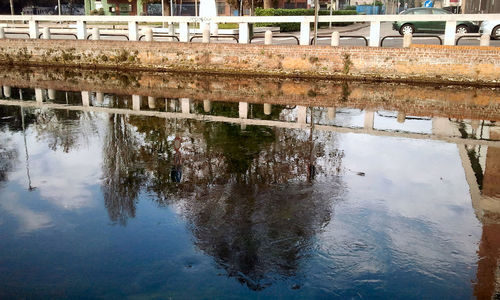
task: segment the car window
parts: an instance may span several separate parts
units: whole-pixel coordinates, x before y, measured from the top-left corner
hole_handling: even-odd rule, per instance
[[[449,14],[449,12],[443,10],[433,9],[432,12],[433,10],[433,14]]]
[[[414,14],[418,15],[427,14],[431,14],[433,13],[429,10],[419,9],[418,10],[414,10]]]
[[[403,14],[408,15],[412,15],[413,13],[413,11],[406,11],[404,12],[403,13]]]

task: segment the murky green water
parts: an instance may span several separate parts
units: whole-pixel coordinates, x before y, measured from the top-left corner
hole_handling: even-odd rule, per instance
[[[224,102],[90,93],[85,106],[86,93],[42,90],[11,88],[0,108],[0,298],[69,298],[238,299],[242,298],[317,299],[335,298],[404,299],[467,299],[493,292],[498,245],[490,239],[500,233],[495,222],[495,200],[499,202],[497,186],[500,142],[494,137],[499,128],[494,120],[466,120],[418,115],[414,116],[383,109],[370,111],[349,107],[302,107],[298,105]],[[494,202],[482,207],[485,198]],[[36,104],[37,94],[44,102]],[[440,135],[443,131],[457,135]]]

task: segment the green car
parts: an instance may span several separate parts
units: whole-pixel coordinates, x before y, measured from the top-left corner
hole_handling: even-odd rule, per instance
[[[392,26],[394,30],[398,31],[401,35],[408,34],[413,34],[419,32],[435,32],[444,33],[445,29],[445,21],[399,21],[397,22],[393,22]],[[432,14],[436,15],[441,14],[451,14],[450,12],[442,9],[436,8],[425,8],[417,8],[407,9],[399,14],[406,15],[419,15]],[[474,32],[478,32],[479,27],[478,25],[468,21],[457,21],[456,33],[462,34]]]

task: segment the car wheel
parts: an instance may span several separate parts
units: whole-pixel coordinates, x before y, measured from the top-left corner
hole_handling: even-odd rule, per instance
[[[413,34],[414,32],[414,27],[410,24],[405,24],[401,26],[400,30],[400,34],[402,35],[409,34]]]
[[[464,34],[469,33],[469,28],[465,25],[460,25],[456,27],[456,33],[459,34]]]
[[[498,40],[500,39],[500,25],[499,25],[495,27],[494,28],[492,31],[492,38]]]

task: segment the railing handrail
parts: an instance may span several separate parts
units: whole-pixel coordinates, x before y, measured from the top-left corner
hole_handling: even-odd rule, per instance
[[[46,15],[0,15],[0,22],[5,21],[47,21],[58,22],[60,21],[73,22],[81,21],[86,22],[102,22],[106,23],[113,22],[133,22],[154,23],[171,22],[176,23],[185,22],[189,23],[200,22],[229,23],[287,23],[314,22],[314,16],[219,16],[210,18],[189,16],[113,16],[72,16],[66,15],[62,16]],[[331,16],[325,15],[319,16],[319,22],[352,22],[393,21],[475,21],[496,20],[500,20],[500,14],[452,14],[432,15],[335,15]]]

